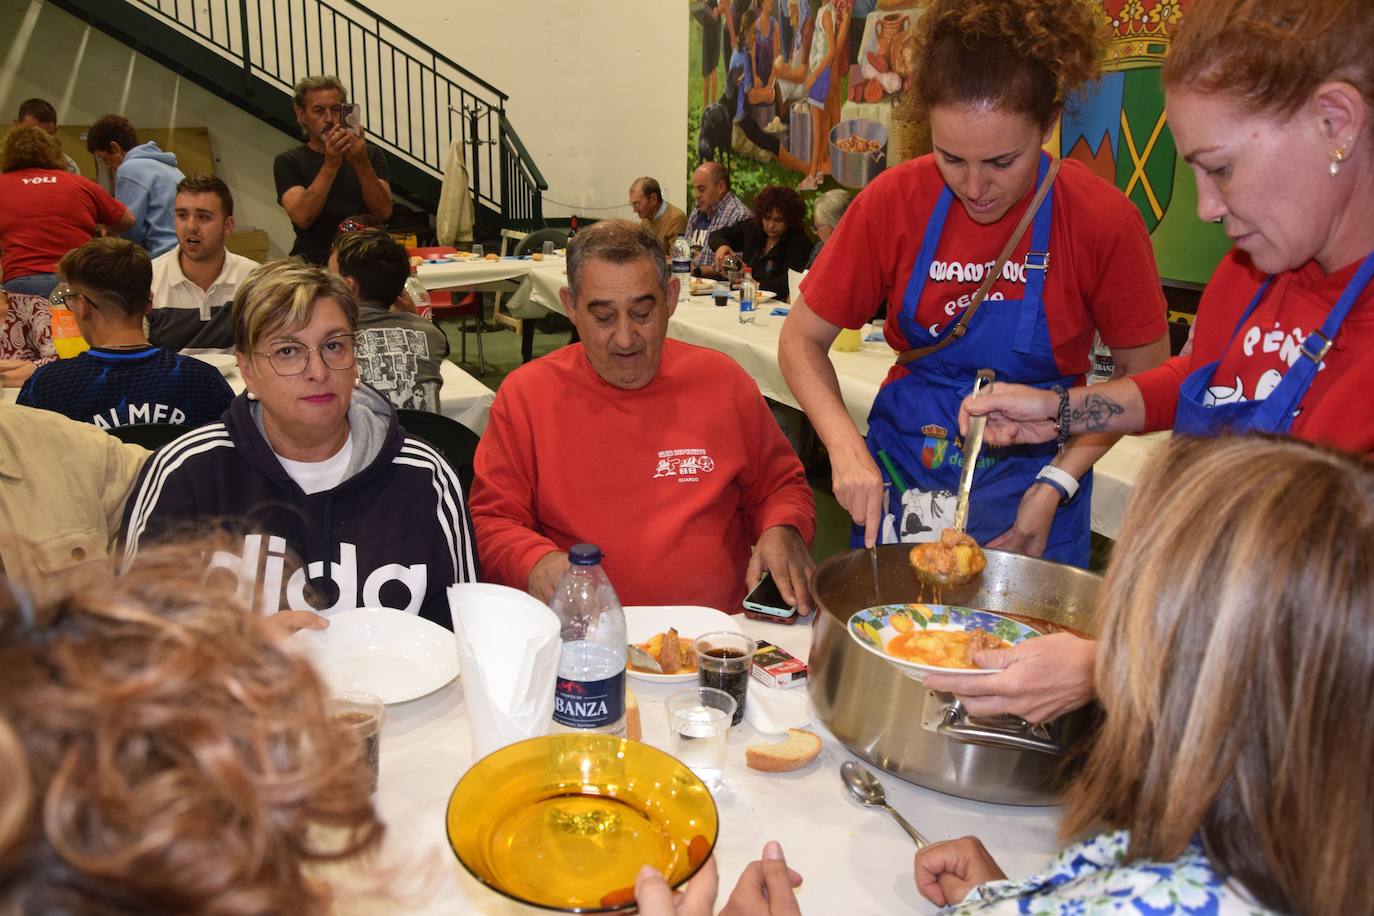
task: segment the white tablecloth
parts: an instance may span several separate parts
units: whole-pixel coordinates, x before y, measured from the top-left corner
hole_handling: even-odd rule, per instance
[[[440,364],[443,383],[440,393],[440,412],[481,435],[485,429],[494,397],[494,392],[455,364],[446,360]],[[244,384],[236,369],[225,378],[236,395],[243,392]],[[19,388],[0,388],[0,401],[13,404],[17,398]]]
[[[811,914],[885,914],[935,911],[915,891],[912,867],[913,843],[884,812],[864,809],[845,792],[838,773],[840,762],[855,758],[821,727],[815,726],[825,745],[819,758],[797,772],[768,775],[744,767],[744,747],[767,740],[744,722],[730,733],[726,791],[717,797],[721,823],[716,854],[721,874],[721,906],[744,868],[771,838],[782,842],[789,864],[807,879],[798,894],[802,911]],[[383,861],[429,864],[433,894],[427,899],[364,905],[336,893],[339,913],[482,914],[532,913],[480,885],[460,866],[447,844],[444,822],[448,798],[457,781],[473,762],[461,688],[458,681],[426,698],[387,708],[381,743],[381,774],[377,802],[388,829]],[[1059,809],[994,806],[946,796],[880,773],[892,804],[932,841],[970,834],[979,835],[1008,874],[1024,877],[1039,871],[1059,848],[1055,838]],[[640,700],[646,742],[666,749],[668,728],[663,701],[682,685],[657,685],[634,679],[630,682]],[[806,623],[791,627],[741,619],[747,633],[774,641],[804,659],[812,630]]]

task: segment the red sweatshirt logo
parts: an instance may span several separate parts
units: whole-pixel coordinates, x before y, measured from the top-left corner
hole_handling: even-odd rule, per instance
[[[699,482],[699,474],[712,472],[716,464],[703,448],[659,451],[653,478],[673,477],[680,483],[688,483]]]

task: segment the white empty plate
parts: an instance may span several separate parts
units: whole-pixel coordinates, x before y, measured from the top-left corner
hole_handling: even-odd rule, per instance
[[[459,673],[456,645],[453,632],[416,614],[387,608],[362,608],[337,612],[329,616],[330,625],[326,630],[300,630],[291,640],[303,646],[331,688],[336,691],[359,690],[374,694],[388,705],[409,701],[426,695],[450,683]]]
[[[725,630],[739,633],[743,631],[740,625],[732,616],[712,608],[701,606],[625,606],[627,638],[630,643],[644,643],[657,634],[675,627],[680,637],[691,641],[709,632]],[[648,681],[664,683],[679,683],[696,681],[698,673],[656,674],[627,669],[629,676]]]

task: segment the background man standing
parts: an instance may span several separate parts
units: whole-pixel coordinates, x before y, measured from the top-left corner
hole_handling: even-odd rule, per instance
[[[152,261],[153,310],[148,317],[149,340],[155,346],[171,350],[195,349],[231,352],[233,344],[230,310],[237,285],[258,265],[252,260],[225,250],[225,239],[234,227],[232,194],[226,184],[215,175],[199,174],[186,177],[177,185],[174,210],[178,246]]]
[[[327,261],[338,224],[350,215],[366,212],[384,221],[390,218],[393,206],[385,156],[380,150],[367,144],[362,135],[341,123],[347,92],[336,76],[328,75],[303,78],[295,87],[295,114],[307,137],[307,143],[279,154],[274,161],[274,175],[279,201],[296,228],[296,240],[291,253],[322,267]]]
[[[134,216],[134,226],[124,234],[125,238],[141,246],[153,257],[170,250],[176,243],[173,209],[176,185],[185,177],[178,167],[175,153],[162,151],[153,141],[139,144],[134,126],[124,116],[106,115],[97,120],[87,132],[87,147],[106,167],[115,180],[115,196]]]
[[[687,215],[680,209],[663,199],[661,187],[656,179],[647,176],[636,179],[629,189],[629,204],[640,219],[640,225],[658,238],[666,254],[671,254],[671,247],[675,239],[686,231]]]
[[[52,104],[43,99],[31,98],[21,103],[14,124],[16,126],[36,126],[56,138],[57,134],[57,116]],[[62,156],[67,171],[76,174],[80,173],[79,167],[71,157],[64,152]]]

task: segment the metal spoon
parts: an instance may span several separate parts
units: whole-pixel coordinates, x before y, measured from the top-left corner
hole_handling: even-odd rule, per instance
[[[847,761],[842,764],[840,769],[843,782],[852,796],[863,805],[867,807],[879,807],[887,811],[892,816],[914,841],[919,852],[930,845],[929,841],[897,812],[885,799],[885,791],[881,783],[873,773],[854,761]]]
[[[656,660],[645,650],[636,644],[630,643],[627,647],[630,663],[637,667],[653,673],[664,674],[660,663]]]

